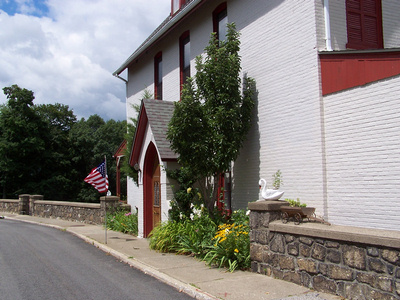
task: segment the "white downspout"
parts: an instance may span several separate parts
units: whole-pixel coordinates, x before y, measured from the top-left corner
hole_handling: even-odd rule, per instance
[[[331,36],[330,16],[329,7],[329,0],[324,0],[324,14],[325,24],[326,42],[326,50],[328,51],[332,51]]]

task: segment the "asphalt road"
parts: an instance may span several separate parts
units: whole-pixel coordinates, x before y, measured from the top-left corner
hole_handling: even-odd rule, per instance
[[[4,219],[0,219],[0,300],[45,300],[66,299],[77,300],[81,299],[88,300],[116,299],[120,300],[139,299],[192,299],[187,295],[125,264],[120,262],[93,246],[68,233],[53,228]]]

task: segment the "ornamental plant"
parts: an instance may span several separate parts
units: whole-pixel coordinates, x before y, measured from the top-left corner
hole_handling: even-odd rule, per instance
[[[218,230],[213,239],[213,244],[209,249],[208,253],[205,255],[204,260],[210,265],[214,265],[220,267],[226,267],[231,272],[238,268],[241,269],[246,269],[250,267],[250,249],[249,228],[248,219],[244,222],[240,222],[238,217],[238,221],[230,224],[229,223],[223,224],[218,226]],[[233,215],[233,221],[235,216],[236,211]],[[239,214],[243,214],[241,211]]]
[[[149,244],[151,249],[163,252],[176,252],[180,254],[190,254],[199,257],[203,257],[207,248],[211,245],[213,237],[215,234],[217,226],[211,218],[206,214],[202,214],[199,216],[194,216],[193,220],[189,219],[181,220],[180,222],[170,221],[162,223],[153,229],[149,236]]]
[[[178,160],[181,165],[186,168],[197,182],[199,186],[204,204],[211,215],[217,199],[218,183],[217,175],[230,169],[232,161],[235,161],[251,124],[251,117],[254,104],[255,81],[245,75],[242,83],[239,51],[240,47],[239,35],[234,24],[228,24],[226,40],[219,43],[213,33],[203,56],[198,56],[195,61],[196,73],[193,78],[188,78],[187,83],[182,86],[181,101],[175,103],[175,109],[168,127],[167,137],[171,144],[171,148],[179,155]]]
[[[119,210],[112,214],[107,214],[107,229],[115,231],[119,231],[119,232],[131,234],[136,236],[138,233],[138,219],[137,214],[132,214],[131,212],[127,212],[123,210]]]

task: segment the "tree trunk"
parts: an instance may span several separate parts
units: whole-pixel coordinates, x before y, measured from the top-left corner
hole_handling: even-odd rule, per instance
[[[212,216],[214,211],[215,203],[217,198],[218,186],[218,180],[217,176],[213,176],[215,177],[208,177],[203,179],[199,181],[200,190],[203,198],[204,204],[208,211],[210,216]]]

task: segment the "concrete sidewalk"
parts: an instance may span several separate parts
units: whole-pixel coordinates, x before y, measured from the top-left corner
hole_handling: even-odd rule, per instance
[[[250,272],[236,271],[232,273],[227,272],[223,269],[211,268],[201,261],[189,256],[161,253],[151,250],[147,240],[130,235],[112,231],[107,231],[107,243],[105,243],[105,227],[75,222],[13,214],[0,212],[0,216],[4,216],[6,220],[0,220],[0,226],[3,221],[10,219],[44,225],[67,231],[73,234],[124,262],[197,299],[255,299],[288,299],[292,300],[301,299],[322,299],[333,300],[342,298],[335,296],[316,292],[295,284]]]

